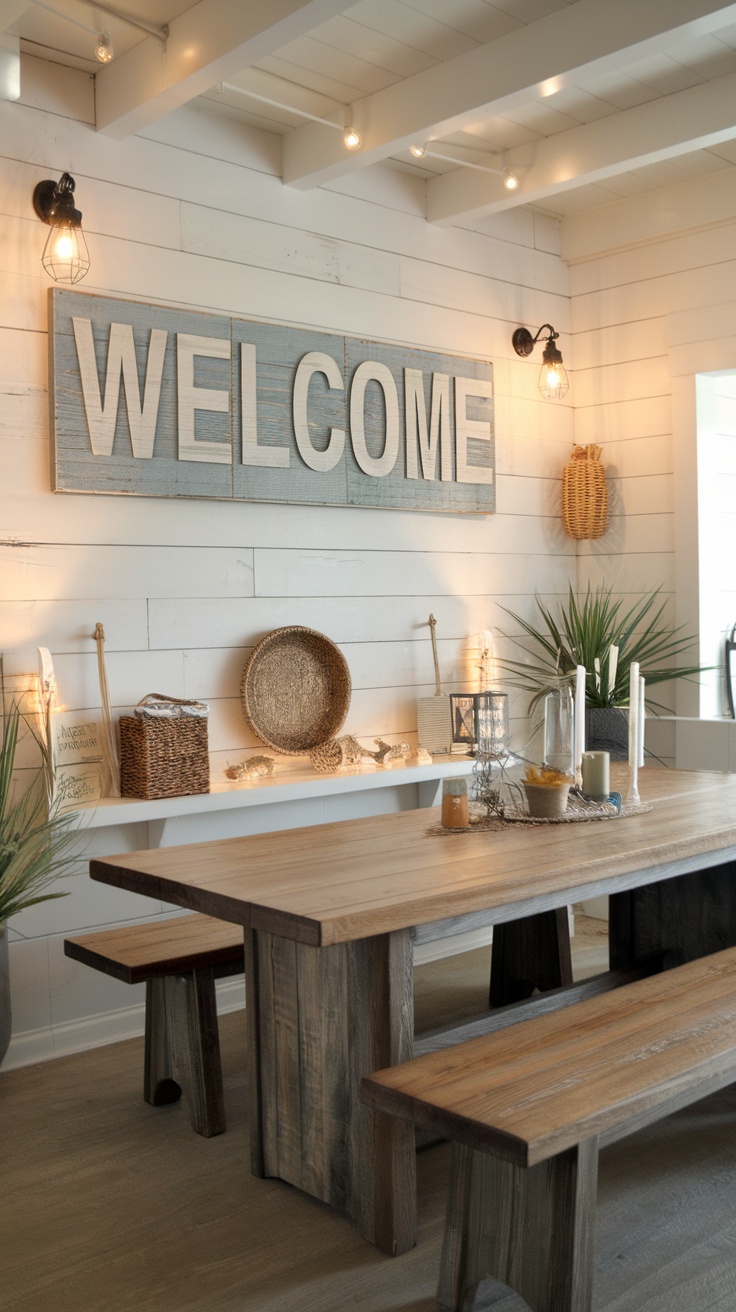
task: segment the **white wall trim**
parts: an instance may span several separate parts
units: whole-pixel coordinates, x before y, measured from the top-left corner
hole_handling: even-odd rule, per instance
[[[0,1073],[126,1040],[143,1036],[145,1025],[145,1004],[137,1004],[129,1007],[96,1014],[62,1024],[24,1032],[12,1038]],[[217,983],[217,1014],[226,1014],[244,1007],[243,980],[239,977]]]

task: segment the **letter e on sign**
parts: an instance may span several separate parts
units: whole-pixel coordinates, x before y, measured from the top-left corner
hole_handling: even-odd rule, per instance
[[[493,396],[493,383],[489,380],[455,377],[456,477],[456,482],[476,484],[493,484],[493,469],[490,463],[492,428],[491,420],[468,418],[468,403],[470,399],[485,398],[490,402]],[[488,445],[488,465],[469,463],[469,441]],[[485,448],[482,444],[473,454],[482,455]]]
[[[205,410],[230,414],[230,394],[228,389],[208,389],[195,386],[194,377],[194,362],[195,356],[229,360],[231,351],[229,340],[184,334],[177,334],[178,434],[178,452],[180,460],[231,465],[232,461],[231,442],[211,441],[198,439],[195,430],[195,410]]]

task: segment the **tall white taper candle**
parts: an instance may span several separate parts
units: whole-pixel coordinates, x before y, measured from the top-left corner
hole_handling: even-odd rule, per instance
[[[627,799],[627,805],[639,806],[638,779],[639,739],[638,727],[639,719],[639,662],[631,662],[630,668],[628,746],[629,784],[629,791]]]
[[[644,741],[645,737],[645,680],[640,674],[639,681],[638,727],[638,765],[640,769],[645,766],[645,757],[644,753],[645,745]]]
[[[581,784],[582,756],[585,750],[585,693],[586,671],[585,666],[577,665],[576,671],[574,717],[575,751],[574,764],[576,783]]]
[[[609,649],[608,662],[608,693],[611,694],[615,687],[619,650],[618,646],[612,644]]]

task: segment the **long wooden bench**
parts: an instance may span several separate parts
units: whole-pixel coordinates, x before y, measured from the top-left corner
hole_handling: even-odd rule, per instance
[[[214,980],[244,972],[244,948],[242,927],[198,914],[85,934],[64,940],[65,955],[130,984],[146,982],[144,1099],[154,1106],[177,1101],[184,1089],[194,1129],[206,1138],[224,1132],[226,1127]]]
[[[362,1094],[375,1109],[413,1121],[453,1142],[453,1160],[438,1298],[451,1312],[471,1312],[509,1297],[508,1287],[520,1294],[533,1312],[591,1312],[598,1148],[736,1081],[736,948],[730,948],[548,1014],[364,1077]],[[495,1293],[488,1297],[487,1279],[495,1283]]]

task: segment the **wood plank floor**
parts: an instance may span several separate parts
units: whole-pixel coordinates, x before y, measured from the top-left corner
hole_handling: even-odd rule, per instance
[[[384,1258],[361,1239],[351,1223],[281,1182],[253,1180],[247,1169],[246,1069],[242,1014],[221,1020],[228,1133],[206,1141],[193,1133],[184,1104],[151,1109],[141,1099],[142,1039],[0,1075],[0,1308],[4,1312],[262,1312],[434,1312],[448,1152],[444,1144],[419,1154],[419,1243],[413,1251],[397,1259]],[[597,1233],[595,1312],[736,1312],[736,1090],[729,1090],[602,1153]],[[488,953],[483,951],[418,970],[418,1025],[479,1009],[488,984]],[[594,924],[575,936],[577,974],[594,970],[606,941]],[[510,1296],[497,1304],[498,1312],[519,1312],[525,1305]]]

